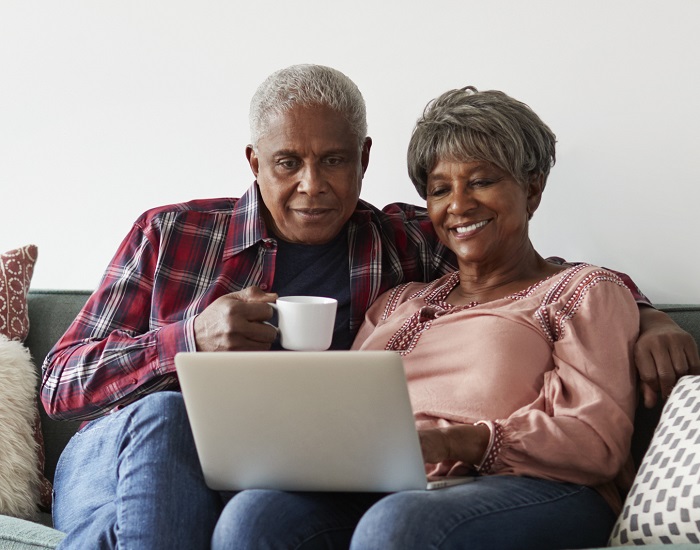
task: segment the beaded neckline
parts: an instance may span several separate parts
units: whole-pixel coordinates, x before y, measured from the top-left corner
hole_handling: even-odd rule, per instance
[[[434,320],[445,315],[455,313],[478,306],[480,302],[474,301],[461,305],[453,305],[445,301],[450,293],[459,283],[459,272],[452,272],[443,282],[437,281],[425,287],[408,297],[408,300],[423,297],[426,305],[421,307],[404,321],[402,325],[386,344],[385,349],[397,351],[402,355],[406,355],[414,349],[422,333],[430,329]],[[524,289],[503,297],[502,299],[518,300],[527,297],[537,288],[554,276],[564,274],[568,269],[548,276],[536,282]],[[391,315],[397,306],[400,292],[397,292],[394,296],[390,297],[383,315],[384,320]]]

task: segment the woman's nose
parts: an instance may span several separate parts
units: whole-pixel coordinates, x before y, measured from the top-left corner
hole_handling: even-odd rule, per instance
[[[456,214],[462,214],[472,209],[476,208],[478,204],[471,190],[467,189],[457,189],[452,194],[448,208],[449,213]]]

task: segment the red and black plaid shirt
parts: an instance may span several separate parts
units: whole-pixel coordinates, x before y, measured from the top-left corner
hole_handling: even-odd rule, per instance
[[[222,295],[255,285],[265,290],[273,287],[276,247],[259,213],[260,199],[256,184],[239,199],[230,198],[199,200],[149,210],[137,220],[117,251],[96,291],[45,360],[41,396],[45,408],[52,417],[62,419],[89,419],[99,417],[115,407],[129,403],[150,392],[178,387],[173,358],[178,351],[195,351],[194,317]],[[425,209],[405,204],[391,204],[381,211],[361,200],[348,224],[351,301],[350,331],[356,333],[370,304],[384,291],[406,281],[429,281],[456,269],[453,256],[437,239]]]

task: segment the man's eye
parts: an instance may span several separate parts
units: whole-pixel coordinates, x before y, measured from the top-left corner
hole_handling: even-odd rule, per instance
[[[343,160],[341,157],[328,157],[324,159],[325,164],[329,165],[330,166],[336,166],[342,164]]]
[[[287,169],[292,169],[296,168],[299,164],[297,160],[293,159],[283,159],[276,162],[277,166]]]

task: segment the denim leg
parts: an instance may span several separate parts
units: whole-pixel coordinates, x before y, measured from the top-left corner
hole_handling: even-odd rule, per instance
[[[347,549],[354,529],[362,514],[373,504],[384,495],[377,493],[308,493],[267,490],[247,490],[234,495],[222,512],[212,540],[212,550],[234,549],[239,550],[318,550]]]
[[[462,549],[477,550],[545,550],[600,547],[605,546],[615,520],[614,514],[603,498],[594,490],[583,486],[524,477],[502,476],[484,476],[471,483],[433,491],[407,491],[390,495],[375,504],[363,517],[356,528],[350,548],[358,550]]]
[[[147,396],[117,412],[91,422],[73,437],[62,454],[55,474],[53,515],[56,528],[67,533],[59,548],[193,549],[207,548],[222,505],[218,492],[206,488],[180,392],[159,392]]]

